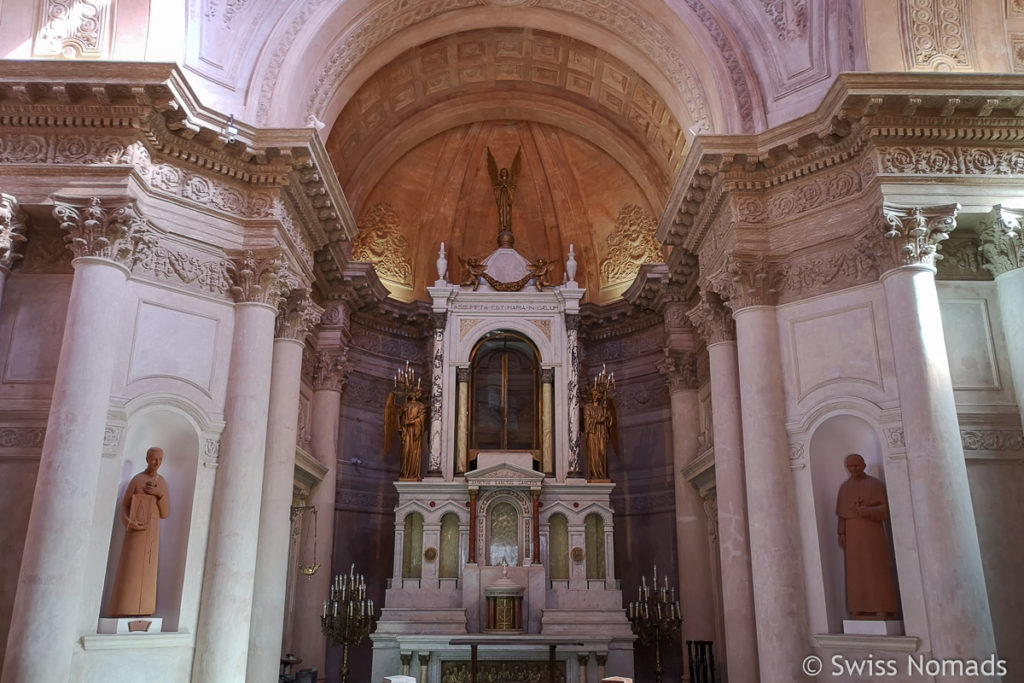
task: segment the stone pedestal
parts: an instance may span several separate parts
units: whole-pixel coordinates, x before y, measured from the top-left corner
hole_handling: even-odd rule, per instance
[[[854,635],[874,635],[879,636],[904,635],[904,622],[901,620],[843,620],[843,633]]]
[[[131,617],[129,618],[99,618],[98,623],[98,634],[117,634],[121,635],[130,634],[134,635],[145,634],[156,634],[162,631],[162,618],[154,617]]]

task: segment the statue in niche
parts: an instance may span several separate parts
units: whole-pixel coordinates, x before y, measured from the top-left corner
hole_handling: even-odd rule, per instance
[[[521,149],[517,150],[511,168],[504,167],[499,169],[492,153],[488,147],[487,152],[487,162],[498,210],[499,233],[511,232],[511,207],[514,200],[517,179],[521,168]]]
[[[900,614],[898,596],[889,544],[883,523],[890,518],[885,485],[880,480],[865,474],[865,461],[860,454],[849,454],[844,461],[850,476],[841,486],[837,495],[838,537],[845,556],[847,607],[852,619],[895,619]]]
[[[162,463],[164,452],[160,447],[150,447],[146,454],[147,469],[134,476],[127,486],[120,508],[120,517],[125,529],[125,536],[112,590],[109,612],[116,617],[150,616],[156,611],[157,578],[159,543],[159,519],[166,519],[169,514],[169,498],[167,482],[157,472]]]
[[[424,428],[426,417],[426,405],[420,400],[422,396],[422,389],[418,382],[406,390],[397,389],[389,394],[385,410],[385,455],[390,448],[395,431],[401,433],[401,451],[400,480],[413,481],[421,481],[421,457]]]
[[[588,465],[588,480],[594,482],[609,482],[607,455],[609,442],[618,454],[618,426],[617,411],[614,399],[614,373],[608,374],[603,368],[601,374],[595,377],[590,393],[590,400],[584,407],[584,428],[586,436]]]

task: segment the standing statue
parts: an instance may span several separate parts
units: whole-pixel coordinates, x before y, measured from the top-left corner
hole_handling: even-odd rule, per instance
[[[586,434],[588,466],[588,481],[609,481],[607,455],[609,442],[618,455],[618,427],[617,412],[612,391],[608,388],[615,385],[600,382],[600,377],[607,377],[602,370],[602,375],[596,378],[590,393],[590,402],[584,406],[584,429]]]
[[[488,147],[487,152],[487,161],[495,198],[498,208],[498,222],[499,232],[511,232],[511,209],[516,189],[516,185],[521,165],[521,149],[517,150],[511,168],[504,167],[499,169],[492,153]]]
[[[849,454],[844,461],[851,477],[840,486],[837,498],[838,531],[839,543],[845,553],[847,607],[852,619],[892,619],[899,615],[900,609],[889,544],[883,523],[890,518],[885,485],[880,480],[865,474],[865,461],[860,454]]]
[[[421,401],[422,389],[418,384],[406,391],[396,389],[389,394],[385,408],[385,454],[390,450],[395,431],[401,433],[401,453],[400,480],[418,481],[422,479],[421,470],[423,433],[426,420],[426,405]],[[405,396],[399,404],[399,394]]]
[[[109,612],[116,617],[149,616],[155,612],[156,607],[159,540],[159,519],[166,519],[169,514],[169,502],[168,487],[164,478],[157,473],[164,456],[163,449],[153,446],[146,453],[147,469],[134,476],[127,487],[120,508],[120,517],[126,531],[112,590]]]

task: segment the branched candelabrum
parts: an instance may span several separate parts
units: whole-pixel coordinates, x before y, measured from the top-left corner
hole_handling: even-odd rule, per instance
[[[645,575],[638,590],[638,601],[629,603],[628,616],[633,631],[643,646],[654,645],[656,658],[656,683],[662,683],[663,670],[660,651],[661,645],[679,639],[682,620],[679,603],[675,596],[675,588],[669,586],[668,576],[664,577],[663,587],[658,586],[657,568],[655,564],[653,575],[652,586],[648,586]]]
[[[366,598],[366,584],[364,576],[355,572],[353,563],[348,574],[335,575],[331,586],[329,598],[323,602],[322,615],[322,631],[333,647],[343,647],[343,656],[340,679],[341,683],[346,683],[349,670],[348,651],[350,645],[357,645],[377,627],[373,601]]]

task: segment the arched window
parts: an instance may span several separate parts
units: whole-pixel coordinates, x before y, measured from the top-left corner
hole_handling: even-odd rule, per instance
[[[518,528],[519,516],[515,507],[507,502],[499,502],[491,507],[489,514],[490,520],[489,529],[490,533],[489,546],[489,564],[493,566],[501,565],[503,560],[511,566],[516,566],[519,562],[519,545]]]
[[[548,551],[549,579],[569,579],[568,546],[568,529],[566,516],[559,514],[554,514],[549,519],[549,547]]]
[[[459,525],[458,515],[452,513],[446,513],[441,520],[439,578],[458,578],[459,572],[460,548]]]
[[[423,531],[423,518],[421,514],[414,512],[406,516],[404,523],[403,556],[402,579],[422,579]]]
[[[591,513],[585,519],[586,567],[587,579],[601,580],[606,578],[605,551],[605,541],[604,520],[599,514]]]
[[[474,350],[471,361],[470,423],[469,445],[472,460],[480,450],[509,450],[532,451],[538,459],[540,445],[539,354],[531,342],[523,336],[509,332],[496,332],[484,338]]]

